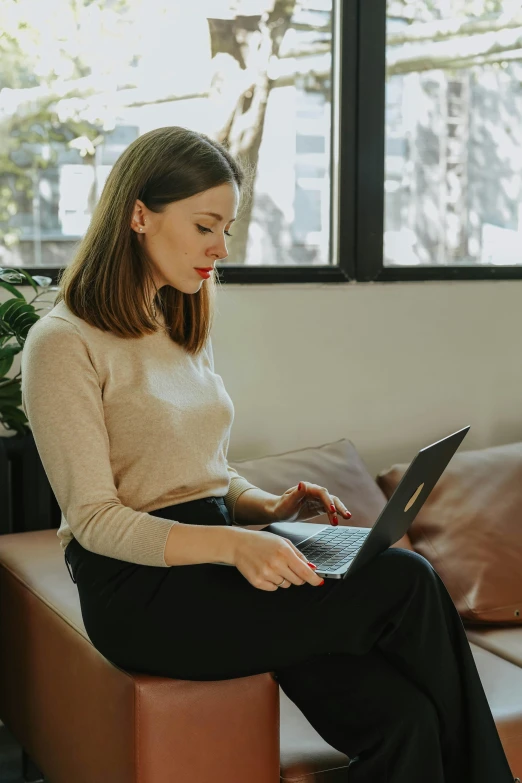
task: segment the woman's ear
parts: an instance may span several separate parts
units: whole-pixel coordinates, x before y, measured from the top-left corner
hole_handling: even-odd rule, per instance
[[[140,233],[144,233],[146,229],[145,206],[141,200],[137,199],[135,203],[132,215],[131,222],[131,227],[135,232]]]

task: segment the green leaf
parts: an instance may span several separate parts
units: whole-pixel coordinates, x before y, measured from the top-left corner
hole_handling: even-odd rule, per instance
[[[38,287],[36,283],[34,281],[31,275],[26,272],[23,268],[21,268],[16,270],[26,277],[29,283],[38,294]]]
[[[9,356],[13,357],[17,354],[22,350],[19,346],[13,345],[6,346],[0,347],[0,359],[3,359]]]
[[[14,357],[19,352],[23,349],[18,345],[11,345],[9,346],[4,346],[0,348],[0,376],[6,376],[10,369],[13,363]]]
[[[18,384],[7,387],[0,387],[0,403],[3,411],[5,406],[13,405],[15,408],[22,404],[22,396],[20,384],[20,380],[18,380]]]
[[[2,287],[9,291],[11,293],[16,297],[24,300],[25,302],[25,298],[23,294],[14,286],[4,281],[0,280],[0,287]]]
[[[28,421],[23,411],[13,406],[8,405],[4,406],[2,405],[0,412],[0,420],[5,427],[16,431],[18,435],[22,436],[27,434],[31,431],[28,425]]]

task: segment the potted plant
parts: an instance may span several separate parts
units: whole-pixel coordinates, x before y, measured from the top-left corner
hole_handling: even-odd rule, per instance
[[[11,368],[15,356],[22,351],[30,328],[40,317],[38,313],[42,308],[37,309],[32,305],[42,294],[38,292],[38,286],[45,289],[44,293],[49,290],[58,290],[58,287],[51,287],[52,278],[37,276],[33,277],[22,269],[0,269],[0,286],[14,295],[0,305],[0,421],[6,430],[15,430],[17,434],[23,436],[30,432],[27,419],[20,407],[22,402],[21,387],[21,369],[13,379],[6,377]],[[13,283],[24,284],[25,279],[38,294],[29,303]]]
[[[21,370],[12,378],[7,377],[16,355],[22,351],[29,329],[41,317],[39,313],[53,307],[35,307],[34,303],[49,291],[58,291],[58,286],[51,286],[51,278],[43,276],[32,276],[22,269],[0,269],[0,285],[13,295],[0,305],[0,420],[5,431],[15,434],[10,436],[0,433],[0,533],[16,532],[53,527],[59,522],[59,509],[40,460],[28,421],[22,409]],[[26,282],[36,291],[36,295],[29,303],[15,285]]]

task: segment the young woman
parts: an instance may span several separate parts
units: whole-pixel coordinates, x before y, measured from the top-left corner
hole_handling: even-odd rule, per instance
[[[78,589],[85,626],[94,646],[117,666],[138,672],[191,680],[220,680],[273,671],[282,688],[326,741],[353,760],[347,777],[355,783],[511,783],[512,777],[459,615],[439,576],[422,556],[402,549],[389,549],[347,580],[321,580],[291,542],[262,529],[274,520],[307,520],[326,510],[333,521],[351,516],[341,501],[309,476],[278,497],[252,485],[226,464],[234,407],[219,374],[215,373],[210,335],[216,287],[215,264],[227,256],[226,236],[236,220],[245,173],[225,148],[204,135],[174,126],[147,132],[128,147],[112,169],[87,232],[72,263],[64,270],[54,307],[31,328],[22,357],[22,401],[43,464],[62,511],[59,538]]]

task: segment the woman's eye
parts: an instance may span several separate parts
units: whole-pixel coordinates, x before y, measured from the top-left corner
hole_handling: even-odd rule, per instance
[[[200,232],[201,233],[206,233],[208,232],[213,233],[212,230],[206,227],[204,227],[198,224],[196,224],[198,229]],[[223,232],[228,236],[234,236],[231,234],[227,231]]]

